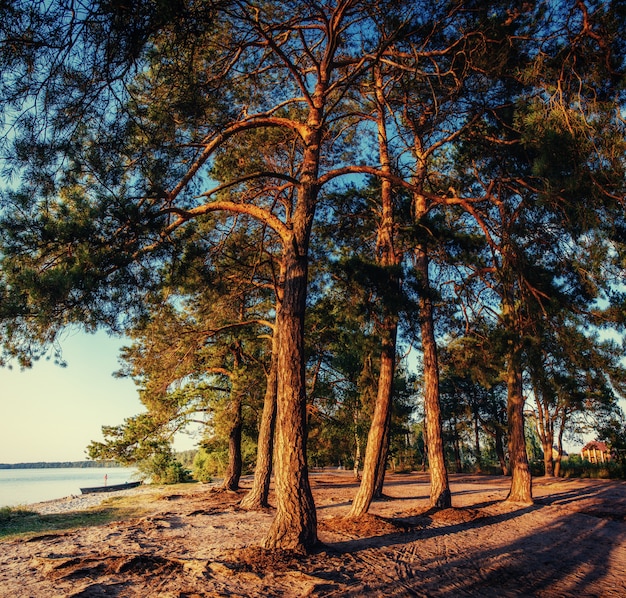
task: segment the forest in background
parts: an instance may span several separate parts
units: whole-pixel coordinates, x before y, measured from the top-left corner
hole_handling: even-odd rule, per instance
[[[120,467],[120,464],[112,461],[91,461],[79,461],[57,462],[36,462],[5,464],[7,463],[0,463],[0,469],[28,469],[51,468],[69,468]]]

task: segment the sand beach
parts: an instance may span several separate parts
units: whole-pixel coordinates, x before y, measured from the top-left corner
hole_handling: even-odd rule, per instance
[[[374,502],[369,515],[357,525],[344,519],[357,486],[350,472],[322,472],[310,476],[318,511],[320,549],[307,557],[259,549],[274,512],[245,512],[237,506],[251,480],[246,479],[240,492],[221,492],[211,485],[193,484],[171,488],[146,486],[123,491],[141,501],[142,515],[106,524],[1,541],[0,546],[0,596],[45,597],[192,598],[224,596],[350,596],[541,597],[622,597],[626,595],[626,483],[622,481],[538,478],[534,480],[535,505],[517,505],[504,502],[510,480],[496,476],[452,475],[453,509],[429,512],[427,474],[389,474],[385,489],[387,500]],[[92,508],[110,496],[84,495],[29,506],[51,516]]]

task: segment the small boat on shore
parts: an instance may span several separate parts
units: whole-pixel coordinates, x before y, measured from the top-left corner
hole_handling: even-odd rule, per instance
[[[84,494],[98,493],[119,491],[129,489],[135,488],[142,484],[141,480],[134,482],[128,482],[121,484],[106,485],[102,486],[92,487],[80,488],[81,493]]]

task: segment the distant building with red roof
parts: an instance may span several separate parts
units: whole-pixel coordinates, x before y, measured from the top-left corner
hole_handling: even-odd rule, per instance
[[[581,451],[581,458],[592,463],[604,463],[611,460],[611,454],[609,449],[605,442],[599,441],[590,441],[585,445]]]

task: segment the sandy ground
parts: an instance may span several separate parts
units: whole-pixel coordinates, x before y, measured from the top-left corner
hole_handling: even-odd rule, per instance
[[[374,503],[369,514],[359,525],[347,524],[343,518],[357,487],[348,472],[312,473],[311,480],[318,510],[320,549],[305,558],[258,548],[273,516],[272,512],[245,512],[236,507],[243,493],[220,493],[205,485],[191,485],[174,494],[147,487],[124,492],[138,492],[150,510],[146,516],[121,522],[0,543],[0,597],[42,597],[193,598],[222,596],[279,597],[312,596],[396,596],[493,597],[526,596],[549,597],[626,597],[626,482],[591,480],[534,480],[535,505],[527,506],[504,504],[510,480],[500,477],[451,475],[454,508],[434,513],[428,512],[428,478],[425,474],[388,475],[385,491],[390,499]],[[39,504],[40,511],[52,513],[90,506],[90,499],[78,498]]]

